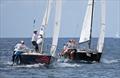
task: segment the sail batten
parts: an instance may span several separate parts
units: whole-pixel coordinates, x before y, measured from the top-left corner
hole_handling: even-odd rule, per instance
[[[54,30],[53,35],[52,44],[51,51],[50,51],[52,56],[55,56],[55,52],[57,47],[58,41],[58,39],[60,28],[61,14],[62,4],[62,0],[56,0],[56,6],[55,19]]]
[[[82,43],[86,42],[90,40],[91,32],[91,28],[92,26],[91,25],[92,21],[91,23],[92,19],[93,7],[93,0],[89,0],[88,3],[86,14],[83,22],[82,30],[81,31],[79,43]]]
[[[105,20],[106,14],[106,5],[105,0],[101,0],[101,26],[100,24],[101,28],[100,26],[101,30],[100,28],[100,33],[97,46],[97,51],[101,53],[103,50],[104,43],[105,29],[105,22],[106,18]]]

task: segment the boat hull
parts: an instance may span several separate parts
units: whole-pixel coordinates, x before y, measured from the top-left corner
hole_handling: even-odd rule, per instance
[[[84,53],[82,52],[78,52],[76,53],[75,54],[75,58],[73,60],[77,61],[81,60],[80,61],[90,62],[88,63],[96,62],[100,62],[100,60],[102,53],[86,53],[88,52]]]
[[[71,53],[70,52],[64,55],[61,56],[64,57],[66,59],[70,60],[70,62],[80,62],[89,63],[100,62],[101,57],[102,53],[97,52],[93,51],[79,51]]]
[[[51,63],[53,60],[55,58],[50,55],[43,54],[37,53],[23,53],[19,55],[15,55],[13,56],[17,58],[14,58],[14,59],[13,63],[20,64],[36,64],[40,63],[43,64],[47,64],[47,65]]]

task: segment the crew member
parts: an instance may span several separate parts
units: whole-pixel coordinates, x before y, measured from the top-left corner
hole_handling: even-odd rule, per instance
[[[28,52],[29,51],[28,47],[24,44],[24,41],[21,41],[15,45],[15,48],[13,53],[12,60],[14,63],[14,59],[18,57],[18,55],[19,57],[21,53]]]
[[[37,40],[38,38],[37,30],[34,30],[33,32],[32,39],[33,40],[31,40],[34,47],[35,47],[35,51],[38,52],[39,51],[38,48]]]
[[[41,52],[39,53],[43,53],[41,51],[42,47],[43,37],[41,34],[38,36],[37,42],[39,51]]]
[[[76,50],[77,52],[76,47],[76,41],[72,39],[70,40],[65,44],[67,45],[64,45],[64,48],[61,54],[61,55],[65,55],[63,56],[67,57],[71,59],[74,59],[75,55]]]

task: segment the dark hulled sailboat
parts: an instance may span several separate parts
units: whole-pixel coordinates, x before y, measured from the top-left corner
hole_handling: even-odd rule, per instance
[[[94,49],[94,51],[91,47],[92,31],[93,20],[94,8],[94,0],[88,0],[88,4],[86,14],[84,20],[82,29],[80,37],[79,44],[82,45],[83,43],[87,43],[87,44],[89,47],[85,49],[79,48],[76,49],[72,55],[68,54],[67,53],[67,59],[68,59],[73,62],[90,62],[88,63],[96,62],[100,62],[101,57],[103,50],[104,41],[105,27],[105,0],[101,0],[101,23],[100,27],[101,25],[100,29],[101,27],[100,31],[100,35],[98,40],[97,49]],[[66,60],[66,56],[65,58],[63,54],[62,58],[63,56]]]

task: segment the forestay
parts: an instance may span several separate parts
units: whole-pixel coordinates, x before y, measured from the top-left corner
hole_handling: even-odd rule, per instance
[[[101,25],[100,33],[97,46],[97,51],[101,53],[103,49],[104,42],[105,28],[105,23],[106,11],[105,13],[106,9],[106,5],[105,0],[101,0],[101,23],[100,27]]]
[[[51,51],[50,51],[52,56],[56,57],[55,56],[55,53],[57,46],[59,33],[60,29],[61,15],[62,4],[62,0],[56,0],[56,6],[55,19],[54,29],[53,33],[53,37],[52,42]]]

